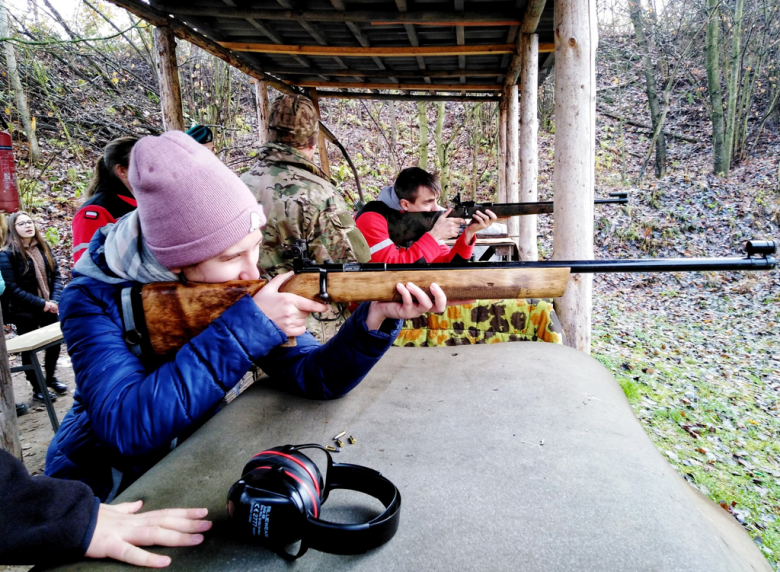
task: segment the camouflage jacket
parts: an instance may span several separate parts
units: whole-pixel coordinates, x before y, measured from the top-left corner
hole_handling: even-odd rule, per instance
[[[282,258],[283,246],[289,245],[291,239],[306,239],[311,256],[318,263],[330,260],[336,263],[370,261],[369,247],[361,233],[355,226],[353,216],[333,185],[319,168],[296,149],[279,143],[268,142],[259,150],[257,163],[240,178],[247,185],[263,208],[268,221],[264,231],[260,254],[259,265],[262,271],[272,276],[292,270],[292,262]]]

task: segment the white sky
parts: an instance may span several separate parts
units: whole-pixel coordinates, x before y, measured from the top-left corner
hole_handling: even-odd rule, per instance
[[[77,10],[81,8],[82,4],[81,0],[50,0],[50,2],[54,7],[66,20],[71,21],[74,17]],[[6,0],[6,5],[11,7],[11,8],[16,15],[25,14],[28,10],[28,4],[27,0]],[[45,7],[45,6],[41,1],[38,6]]]
[[[60,14],[69,23],[73,22],[80,11],[90,9],[80,0],[48,0],[51,4]],[[17,17],[26,16],[32,18],[32,11],[27,0],[5,0],[6,5]],[[101,11],[110,10],[114,16],[112,19],[116,24],[121,26],[126,23],[129,25],[128,21],[120,18],[120,15],[126,14],[126,11],[118,7],[108,3],[96,1],[92,3],[95,4]],[[44,2],[37,2],[41,17],[47,17],[45,14],[46,8]],[[59,27],[55,25],[55,29]]]

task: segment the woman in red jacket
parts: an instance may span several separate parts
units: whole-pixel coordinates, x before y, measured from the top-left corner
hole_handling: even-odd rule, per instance
[[[103,156],[99,159],[89,185],[85,193],[86,201],[73,218],[72,224],[73,244],[73,260],[74,264],[87,249],[90,241],[96,230],[115,221],[136,208],[137,204],[128,180],[128,164],[131,151],[138,139],[134,137],[122,137],[111,141],[106,145]]]

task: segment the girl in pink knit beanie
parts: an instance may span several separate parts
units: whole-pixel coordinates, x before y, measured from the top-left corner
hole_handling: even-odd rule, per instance
[[[137,210],[98,230],[74,269],[74,278],[60,299],[60,317],[64,338],[72,361],[77,387],[72,406],[48,450],[45,475],[86,482],[101,501],[110,501],[217,410],[226,394],[255,363],[282,389],[314,399],[333,399],[352,390],[389,348],[400,330],[402,320],[445,309],[446,297],[438,286],[432,285],[433,301],[415,284],[397,285],[402,303],[363,303],[328,343],[322,346],[304,329],[308,312],[324,312],[327,306],[278,289],[293,273],[277,276],[253,297],[244,296],[180,349],[163,359],[137,350],[143,318],[133,306],[131,294],[140,284],[180,280],[219,283],[234,279],[259,279],[257,263],[265,216],[248,189],[216,156],[182,132],[168,132],[161,136],[143,138],[133,147],[128,175],[138,203]],[[165,566],[170,559],[137,550],[124,550],[130,540],[116,532],[116,554],[148,566]],[[297,338],[295,347],[282,346],[290,335]],[[105,555],[98,549],[86,555]],[[186,536],[181,542],[198,543]]]

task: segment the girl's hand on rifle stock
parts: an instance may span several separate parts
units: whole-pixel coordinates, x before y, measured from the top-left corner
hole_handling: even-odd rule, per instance
[[[405,285],[398,283],[396,288],[402,298],[402,302],[372,302],[369,311],[366,321],[369,331],[378,330],[385,319],[409,319],[418,317],[426,312],[443,313],[447,305],[446,295],[436,282],[431,284],[430,290],[434,297],[432,301],[426,293],[413,283],[409,282]]]
[[[296,337],[304,334],[306,330],[306,320],[310,312],[325,312],[329,309],[327,305],[289,293],[280,293],[279,288],[293,276],[295,272],[291,271],[285,274],[276,276],[265,285],[253,298],[259,309],[289,337]]]

